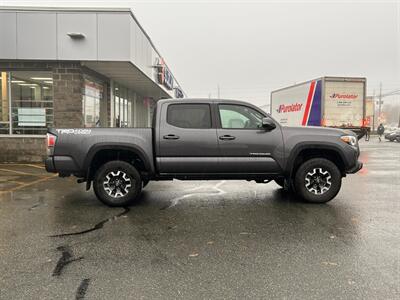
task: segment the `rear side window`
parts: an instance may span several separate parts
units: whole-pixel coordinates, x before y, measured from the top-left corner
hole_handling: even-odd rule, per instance
[[[168,106],[167,115],[167,123],[174,126],[182,128],[187,128],[204,129],[211,128],[211,112],[209,104],[172,104]]]

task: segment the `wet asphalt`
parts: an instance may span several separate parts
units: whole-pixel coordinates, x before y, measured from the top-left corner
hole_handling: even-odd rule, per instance
[[[378,142],[373,138],[368,142],[361,142],[363,170],[344,179],[341,191],[329,204],[317,205],[302,203],[282,191],[275,183],[263,184],[240,181],[151,182],[146,188],[139,203],[128,208],[109,208],[97,201],[92,191],[87,192],[73,178],[63,179],[48,174],[38,165],[0,165],[0,299],[225,299],[238,298],[333,299],[399,299],[400,292],[400,143]]]

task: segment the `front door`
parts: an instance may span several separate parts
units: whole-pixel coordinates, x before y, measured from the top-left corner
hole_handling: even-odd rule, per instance
[[[278,173],[280,168],[277,162],[282,154],[282,138],[280,126],[270,131],[265,130],[262,126],[262,118],[266,117],[258,111],[251,107],[239,104],[231,104],[218,104],[219,125],[217,129],[218,142],[221,153],[220,166],[220,171],[226,173],[269,174]]]
[[[181,103],[170,103],[163,106],[161,114],[161,125],[159,129],[159,152],[158,154],[160,173],[176,174],[183,173],[200,174],[213,173],[217,172],[217,168],[219,151],[216,133],[216,129],[212,122],[211,109],[211,105],[206,103]]]

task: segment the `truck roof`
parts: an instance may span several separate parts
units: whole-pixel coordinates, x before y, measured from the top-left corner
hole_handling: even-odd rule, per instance
[[[160,103],[199,103],[197,102],[206,103],[221,103],[225,102],[230,103],[244,104],[254,106],[254,105],[248,102],[244,101],[229,99],[219,99],[201,98],[173,98],[169,99],[164,99],[157,101]]]
[[[243,105],[251,107],[257,111],[264,115],[265,114],[269,115],[269,113],[254,104],[245,101],[226,99],[220,99],[200,98],[176,98],[172,99],[163,99],[158,101],[157,100],[158,104],[171,103],[211,103],[232,104]]]

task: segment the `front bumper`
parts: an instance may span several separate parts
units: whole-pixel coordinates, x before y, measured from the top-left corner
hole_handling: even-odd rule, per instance
[[[363,165],[363,163],[359,161],[357,161],[354,167],[351,168],[346,171],[347,174],[352,174],[356,173],[360,170],[362,169]]]

